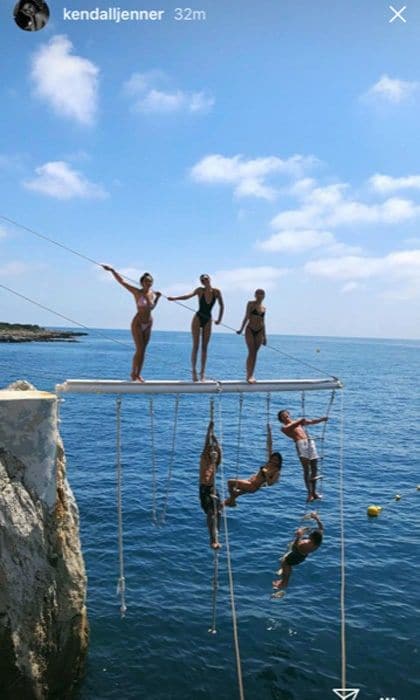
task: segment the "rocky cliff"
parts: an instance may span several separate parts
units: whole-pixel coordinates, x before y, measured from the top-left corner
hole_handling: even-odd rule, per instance
[[[85,603],[86,593],[86,578],[79,537],[79,520],[77,507],[66,477],[65,456],[57,425],[57,399],[55,395],[26,388],[26,392],[13,387],[0,391],[0,695],[3,700],[43,700],[71,698],[77,683],[81,678],[88,645],[88,627]]]

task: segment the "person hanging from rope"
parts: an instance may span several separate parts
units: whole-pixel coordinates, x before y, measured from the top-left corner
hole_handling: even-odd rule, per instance
[[[196,367],[199,347],[201,339],[201,362],[200,381],[205,381],[205,370],[207,358],[207,349],[211,335],[212,325],[212,319],[211,312],[216,300],[219,305],[219,313],[218,318],[215,322],[216,325],[220,324],[222,320],[224,309],[223,299],[220,290],[212,287],[210,278],[208,274],[201,274],[200,279],[203,286],[196,288],[192,293],[174,297],[175,296],[168,297],[168,301],[176,301],[187,300],[198,295],[199,303],[199,308],[193,318],[191,328],[193,343],[191,359],[192,367],[192,376],[193,382],[198,382],[198,377]]]
[[[131,326],[131,330],[136,349],[133,358],[131,376],[132,381],[144,382],[141,373],[145,357],[146,349],[150,339],[153,321],[151,312],[156,306],[161,296],[161,292],[155,292],[152,290],[153,278],[150,273],[144,273],[140,279],[140,288],[135,287],[125,282],[121,275],[111,266],[103,264],[102,267],[107,271],[111,272],[114,278],[124,287],[133,294],[137,308],[137,312],[132,321]]]
[[[288,553],[281,559],[281,568],[278,573],[282,576],[280,579],[273,581],[273,588],[285,590],[288,585],[293,566],[298,565],[304,561],[308,555],[317,550],[322,543],[324,530],[324,526],[315,511],[310,513],[310,517],[316,521],[317,527],[313,529],[307,528],[298,528],[295,534],[295,538]]]
[[[246,362],[246,379],[248,383],[255,383],[254,371],[256,363],[258,350],[262,345],[266,345],[266,340],[265,323],[264,319],[266,311],[263,301],[265,297],[265,292],[262,288],[255,291],[255,299],[248,302],[246,308],[245,315],[240,328],[236,333],[240,335],[245,327],[245,339],[248,349],[248,354]]]
[[[317,452],[315,440],[309,436],[303,426],[313,425],[328,421],[328,416],[324,416],[320,418],[308,419],[303,417],[293,420],[287,410],[281,410],[278,414],[278,420],[284,425],[281,429],[286,436],[294,440],[299,458],[303,468],[303,476],[308,495],[307,500],[309,502],[322,497],[316,491],[316,482],[318,478],[318,461],[319,457]]]
[[[255,492],[264,486],[270,486],[275,484],[279,480],[282,466],[282,457],[280,453],[272,451],[272,438],[271,427],[267,423],[267,446],[268,460],[258,471],[258,472],[247,479],[229,479],[227,485],[229,496],[225,501],[224,505],[230,507],[235,507],[237,498],[242,495]]]
[[[218,533],[220,525],[221,502],[219,494],[216,488],[215,481],[217,469],[221,461],[221,448],[214,433],[214,423],[212,419],[209,423],[202,453],[200,459],[200,476],[199,493],[201,506],[207,517],[207,523],[210,539],[210,546],[214,549],[219,549],[221,546],[218,540]]]

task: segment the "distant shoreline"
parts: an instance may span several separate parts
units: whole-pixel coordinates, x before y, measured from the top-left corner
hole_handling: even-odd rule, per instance
[[[16,324],[0,322],[0,343],[44,342],[77,342],[76,337],[88,335],[86,332],[58,330],[51,330],[37,325],[25,324]]]

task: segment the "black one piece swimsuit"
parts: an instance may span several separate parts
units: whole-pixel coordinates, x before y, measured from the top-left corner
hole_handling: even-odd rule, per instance
[[[205,292],[202,293],[199,300],[199,309],[196,314],[199,320],[200,327],[204,328],[211,319],[211,311],[213,307],[216,300],[216,297],[213,290],[212,295],[212,299],[210,303],[207,303],[205,297]]]

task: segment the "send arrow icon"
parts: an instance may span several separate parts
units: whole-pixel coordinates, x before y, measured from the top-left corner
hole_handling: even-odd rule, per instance
[[[360,691],[360,689],[336,689],[338,688],[332,690],[341,700],[356,700],[358,695]]]

